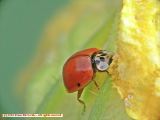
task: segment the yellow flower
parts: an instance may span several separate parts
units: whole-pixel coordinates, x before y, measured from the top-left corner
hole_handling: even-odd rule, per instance
[[[114,85],[118,90],[125,104],[127,112],[132,118],[139,120],[160,120],[160,16],[160,0],[123,0],[123,7],[121,15],[121,20],[117,45],[118,46],[117,53],[114,57],[114,61],[110,69],[110,73],[111,73],[114,81]]]

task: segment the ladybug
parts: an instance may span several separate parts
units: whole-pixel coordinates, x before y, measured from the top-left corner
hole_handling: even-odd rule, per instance
[[[64,84],[68,92],[70,93],[78,91],[77,98],[78,101],[84,105],[84,111],[85,109],[85,104],[80,98],[82,93],[84,89],[89,83],[93,81],[95,84],[97,88],[99,88],[98,85],[94,79],[95,77],[96,72],[108,72],[109,65],[111,64],[113,55],[111,52],[107,52],[106,50],[100,50],[96,48],[91,48],[87,49],[77,52],[70,57],[65,63],[63,67],[63,78]]]

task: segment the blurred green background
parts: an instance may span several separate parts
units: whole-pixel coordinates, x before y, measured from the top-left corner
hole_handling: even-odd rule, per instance
[[[13,92],[14,92],[14,88],[17,84],[17,80],[16,76],[19,72],[25,68],[27,64],[31,61],[34,55],[38,45],[41,39],[41,34],[45,31],[43,30],[47,22],[56,14],[58,10],[64,7],[64,5],[68,4],[69,0],[13,0],[1,0],[0,3],[0,58],[0,109],[1,113],[15,113],[22,112],[21,105],[20,105],[18,100]]]
[[[70,94],[67,93],[64,87],[61,73],[63,65],[67,58],[73,53],[82,49],[93,47],[104,49],[115,52],[116,48],[116,43],[121,7],[122,9],[122,0],[99,0],[101,1],[93,0],[18,0],[10,1],[5,0],[1,0],[0,5],[0,61],[0,74],[0,113],[63,113],[64,115],[63,119],[76,120],[74,119],[105,120],[127,120],[129,119],[125,111],[123,102],[120,98],[115,88],[113,88],[111,78],[105,73],[96,73],[96,80],[102,89],[98,91],[92,83],[85,88],[82,98],[87,104],[87,111],[83,115],[81,114],[83,106],[76,101],[76,93]]]

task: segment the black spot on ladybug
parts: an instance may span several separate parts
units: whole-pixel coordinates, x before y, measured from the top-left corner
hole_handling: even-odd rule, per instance
[[[77,86],[80,87],[81,86],[80,83],[77,83]]]
[[[98,60],[96,60],[95,63],[98,64],[101,62]]]
[[[100,60],[104,62],[105,60],[105,58],[104,57],[100,57]]]
[[[113,59],[111,58],[110,57],[108,65],[109,64],[110,65],[112,63]]]
[[[106,56],[107,54],[106,53],[102,53],[101,56]]]

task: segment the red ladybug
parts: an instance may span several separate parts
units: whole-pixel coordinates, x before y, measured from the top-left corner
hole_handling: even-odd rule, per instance
[[[71,93],[77,91],[78,91],[77,98],[78,101],[84,105],[84,109],[85,108],[85,104],[81,99],[80,101],[80,97],[82,93],[84,88],[92,81],[94,82],[97,87],[99,87],[98,86],[95,80],[94,81],[95,74],[97,71],[102,72],[107,72],[107,70],[109,66],[112,61],[112,55],[111,53],[104,50],[100,50],[96,48],[89,48],[91,49],[86,49],[78,52],[74,54],[68,59],[64,65],[63,70],[63,78],[64,84],[68,92]]]

